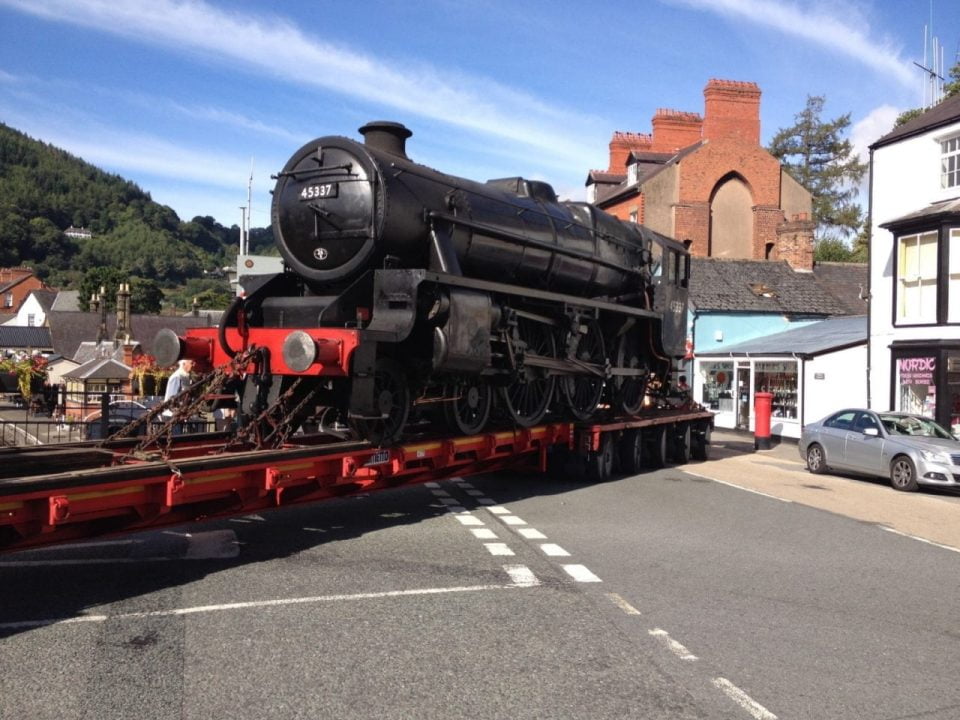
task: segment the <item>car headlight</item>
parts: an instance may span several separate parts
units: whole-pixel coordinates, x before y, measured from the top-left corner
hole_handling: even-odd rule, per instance
[[[938,451],[922,450],[919,452],[926,461],[944,464],[951,464],[952,460],[949,454]]]

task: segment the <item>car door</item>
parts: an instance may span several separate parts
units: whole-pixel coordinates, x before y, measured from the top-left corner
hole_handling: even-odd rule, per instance
[[[882,466],[884,440],[879,421],[872,412],[860,412],[847,432],[845,438],[844,463],[847,468],[861,473],[873,475],[885,475]],[[864,433],[868,429],[876,429],[877,435]]]
[[[824,422],[817,439],[823,447],[825,452],[827,465],[836,468],[846,467],[845,448],[848,431],[852,428],[858,414],[858,410],[846,410],[837,413]]]

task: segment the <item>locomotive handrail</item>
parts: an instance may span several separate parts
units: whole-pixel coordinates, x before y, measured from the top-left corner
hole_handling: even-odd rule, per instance
[[[431,219],[438,219],[482,232],[489,235],[521,244],[586,261],[592,264],[604,266],[622,272],[642,277],[644,273],[642,269],[634,268],[600,258],[596,256],[530,238],[478,222],[438,211],[433,211],[428,214]]]

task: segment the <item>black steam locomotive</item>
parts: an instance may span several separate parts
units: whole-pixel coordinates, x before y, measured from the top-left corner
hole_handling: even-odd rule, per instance
[[[288,271],[265,279],[230,307],[215,337],[193,330],[188,338],[158,338],[158,358],[166,362],[186,355],[218,366],[243,351],[249,359],[240,393],[242,415],[253,419],[279,403],[300,420],[320,408],[335,408],[365,436],[384,443],[399,436],[414,410],[442,420],[452,432],[471,434],[484,429],[493,410],[514,426],[530,427],[551,413],[587,420],[599,411],[635,415],[667,388],[675,359],[684,355],[689,257],[683,245],[639,225],[624,222],[588,204],[559,201],[549,184],[516,177],[480,183],[447,175],[409,160],[404,147],[411,132],[399,123],[375,122],[360,128],[364,142],[333,136],[316,139],[297,150],[278,176],[271,209],[275,238]]]

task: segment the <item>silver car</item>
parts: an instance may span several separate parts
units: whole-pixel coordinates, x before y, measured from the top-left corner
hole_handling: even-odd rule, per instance
[[[830,469],[888,478],[894,490],[915,491],[919,485],[960,486],[960,442],[941,426],[928,418],[904,413],[878,412],[862,409],[845,409],[804,427],[798,447],[810,473],[823,473]]]

